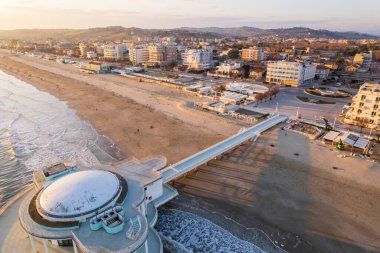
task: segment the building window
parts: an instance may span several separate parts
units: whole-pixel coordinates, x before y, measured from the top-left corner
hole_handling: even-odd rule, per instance
[[[360,102],[362,103],[359,103],[360,108],[361,107],[364,106],[364,103]]]
[[[374,116],[372,117],[376,116],[376,111],[375,111],[373,112],[372,112],[371,116]]]
[[[373,109],[374,107],[374,109],[378,109],[379,105],[374,105]]]
[[[362,112],[361,108],[360,110],[359,108],[357,111],[358,114],[361,114]]]
[[[365,100],[366,98],[365,94],[364,96],[363,94],[361,97],[361,100]]]

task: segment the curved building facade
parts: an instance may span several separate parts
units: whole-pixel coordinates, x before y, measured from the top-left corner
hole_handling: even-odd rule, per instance
[[[34,173],[34,180],[35,190],[29,193],[21,205],[19,211],[19,219],[22,227],[29,235],[32,251],[36,252],[33,238],[41,238],[46,252],[48,252],[48,242],[61,246],[72,246],[75,252],[81,253],[104,252],[162,252],[162,244],[158,233],[153,229],[157,218],[157,207],[176,196],[176,190],[163,183],[159,170],[166,165],[166,160],[162,158],[154,158],[142,162],[130,161],[113,166],[105,166],[86,168],[82,167],[68,168],[61,163]]]

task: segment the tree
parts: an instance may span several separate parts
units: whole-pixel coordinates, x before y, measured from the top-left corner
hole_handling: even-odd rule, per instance
[[[245,78],[249,78],[250,72],[250,65],[246,64],[245,65],[244,64],[242,68],[243,70],[243,77]]]
[[[335,62],[338,66],[339,71],[340,70],[344,69],[345,63],[345,59],[341,57],[338,58],[338,60],[337,58]]]
[[[263,100],[264,96],[262,93],[257,93],[255,96],[255,97],[257,104]]]
[[[273,87],[271,90],[273,95],[276,96],[280,91],[279,87],[277,86]]]
[[[343,144],[342,140],[340,139],[338,143],[337,147],[339,150],[343,150],[344,145]]]
[[[228,54],[227,54],[230,59],[238,59],[240,57],[240,53],[239,50],[235,49],[230,49],[232,50],[229,50]]]

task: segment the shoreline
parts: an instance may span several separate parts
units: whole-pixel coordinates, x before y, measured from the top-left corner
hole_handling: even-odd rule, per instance
[[[169,164],[174,163],[188,156],[216,143],[225,138],[231,133],[236,133],[239,127],[232,124],[223,124],[201,114],[194,117],[194,113],[182,109],[177,105],[178,101],[164,104],[160,101],[150,101],[154,104],[169,111],[166,115],[161,109],[153,109],[150,104],[141,104],[113,92],[104,90],[87,82],[81,82],[69,77],[62,76],[21,63],[5,57],[0,57],[0,69],[13,76],[32,85],[41,91],[47,92],[61,100],[67,101],[69,107],[75,110],[80,118],[89,121],[99,133],[109,137],[126,154],[141,159],[154,155],[166,155]],[[175,116],[180,113],[189,122],[186,122]],[[213,131],[216,127],[220,128],[219,132]],[[139,96],[136,91],[134,95]],[[170,110],[174,111],[171,115]]]

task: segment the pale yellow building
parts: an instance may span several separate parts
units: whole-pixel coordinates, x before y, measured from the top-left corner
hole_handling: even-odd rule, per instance
[[[353,97],[353,101],[350,107],[345,116],[344,123],[355,125],[380,130],[380,112],[379,108],[380,104],[380,86],[379,82],[369,82],[362,85],[357,95]]]
[[[258,47],[249,47],[251,48],[243,49],[242,50],[242,58],[243,60],[260,62],[260,61],[264,60],[264,52],[262,48]]]

